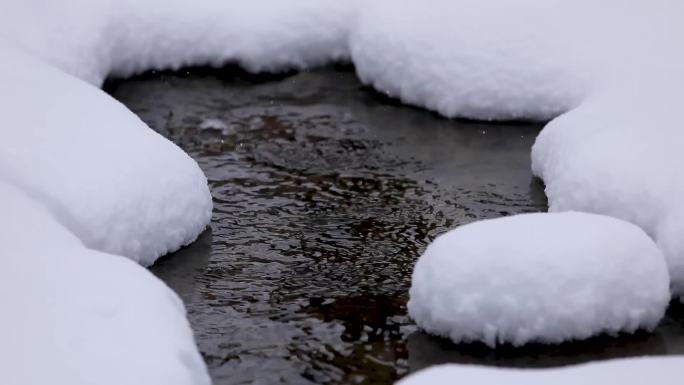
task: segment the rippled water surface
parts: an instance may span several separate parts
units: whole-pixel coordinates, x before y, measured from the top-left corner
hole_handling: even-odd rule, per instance
[[[150,73],[133,79],[109,82],[105,88],[158,132],[175,142],[198,162],[208,177],[215,205],[211,228],[194,244],[158,262],[151,270],[180,294],[186,304],[197,341],[217,384],[388,384],[410,372],[439,362],[475,362],[484,364],[518,366],[551,366],[608,357],[682,352],[682,307],[675,307],[658,332],[625,338],[602,338],[554,347],[533,346],[520,351],[505,347],[494,352],[480,345],[455,345],[420,334],[405,313],[411,271],[418,256],[436,235],[473,220],[547,209],[542,185],[531,177],[529,151],[541,126],[525,124],[490,124],[446,120],[425,111],[400,105],[362,87],[348,67],[276,76],[252,76],[227,67],[221,70],[194,69],[177,73]]]

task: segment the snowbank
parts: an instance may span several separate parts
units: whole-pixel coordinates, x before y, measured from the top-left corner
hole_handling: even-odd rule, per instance
[[[605,216],[570,212],[553,214],[527,214],[478,222],[460,227],[437,238],[427,249],[414,267],[408,312],[420,327],[430,333],[450,338],[456,343],[480,341],[492,347],[503,342],[518,346],[531,342],[558,343],[573,339],[584,339],[602,333],[633,332],[640,328],[653,329],[663,316],[670,299],[667,265],[659,249],[641,229],[629,223]]]
[[[0,179],[15,184],[49,208],[58,221],[74,233],[87,247],[110,253],[124,255],[144,264],[151,264],[158,257],[193,241],[210,220],[212,204],[205,177],[195,162],[175,145],[151,130],[131,112],[98,89],[16,52],[6,46],[0,45],[3,59],[0,63],[0,110],[2,114],[2,140],[0,144]]]
[[[586,94],[591,78],[590,63],[576,53],[583,29],[567,28],[577,17],[590,18],[592,13],[579,15],[576,2],[525,0],[490,0],[485,2],[474,0],[435,0],[427,6],[424,1],[414,0],[401,1],[379,0],[370,3],[360,15],[350,40],[352,58],[360,78],[377,89],[404,102],[431,109],[449,117],[465,117],[479,119],[530,119],[547,120],[577,105]]]
[[[676,48],[679,44],[676,40],[684,28],[680,22],[684,4],[676,0],[662,0],[630,2],[606,0],[598,4],[590,0],[565,1],[561,0],[490,0],[486,2],[474,0],[434,0],[428,4],[419,0],[405,0],[399,4],[391,0],[378,0],[364,6],[350,34],[351,56],[361,79],[382,92],[408,103],[432,109],[448,117],[460,117],[489,120],[526,119],[547,121],[574,108],[613,79],[622,81],[648,77],[656,72],[654,66],[682,56]],[[637,70],[625,73],[628,68]]]
[[[681,383],[681,369],[684,364],[684,358],[678,357],[670,358],[644,358],[615,360],[556,369],[528,370],[491,368],[461,365],[445,365],[433,367],[409,376],[396,384],[399,385],[449,385],[457,383],[464,383],[484,385],[490,384],[495,385],[505,384],[510,385],[546,385],[550,384],[561,385],[603,385],[607,384],[638,385],[646,383],[653,383],[656,378],[657,385],[673,385]]]
[[[0,262],[0,303],[5,311],[0,322],[0,382],[11,384],[207,384],[211,382],[195,346],[182,304],[175,294],[147,271],[116,253],[146,265],[161,256],[193,241],[210,221],[212,205],[206,179],[196,163],[176,146],[148,128],[130,111],[97,88],[24,54],[0,38],[0,116],[0,213]],[[32,25],[26,18],[14,20]]]
[[[0,20],[0,32],[40,58],[70,73],[95,85],[100,85],[108,75],[125,76],[151,69],[176,69],[190,65],[220,65],[233,61],[252,71],[281,71],[289,69],[301,69],[336,60],[346,60],[349,55],[347,36],[356,1],[316,0],[256,0],[246,1],[200,0],[193,1],[179,0],[64,0],[57,2],[7,0],[13,4],[4,8]]]
[[[128,259],[86,249],[77,238],[53,219],[51,214],[14,188],[0,181],[0,245],[0,259],[3,267],[0,271],[0,301],[3,311],[0,321],[0,383],[29,385],[48,384],[111,384],[182,385],[210,383],[204,364],[195,347],[191,330],[185,318],[184,308],[178,297],[154,276]]]
[[[684,100],[680,94],[684,86],[681,76],[658,80],[654,79],[637,87],[614,87],[587,100],[583,105],[551,122],[538,137],[532,151],[533,171],[546,182],[550,211],[579,210],[604,214],[624,219],[640,226],[654,239],[665,255],[669,266],[673,292],[681,297],[684,293],[684,213],[679,198],[684,195],[684,130],[679,114],[684,108]]]

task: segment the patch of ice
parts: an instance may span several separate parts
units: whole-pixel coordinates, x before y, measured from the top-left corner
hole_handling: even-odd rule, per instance
[[[203,119],[199,126],[200,130],[218,131],[223,135],[233,135],[237,132],[234,127],[230,126],[220,119],[214,118]]]
[[[635,225],[613,218],[591,214],[568,212],[552,214],[527,214],[478,222],[460,227],[437,238],[419,259],[413,273],[408,309],[411,316],[421,328],[432,334],[448,337],[456,343],[480,341],[492,347],[502,343],[510,343],[517,346],[532,342],[559,343],[567,340],[588,338],[603,333],[613,334],[654,328],[663,316],[670,299],[667,265],[661,252],[651,239]]]
[[[211,130],[222,131],[227,129],[228,127],[226,123],[219,119],[215,118],[208,118],[210,119],[205,119],[200,123],[199,128],[201,130]]]

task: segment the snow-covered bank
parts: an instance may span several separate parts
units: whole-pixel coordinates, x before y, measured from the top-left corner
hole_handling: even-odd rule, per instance
[[[205,177],[195,162],[175,145],[151,130],[126,108],[96,88],[1,45],[0,73],[3,139],[0,143],[0,179],[18,186],[50,209],[56,219],[76,235],[87,247],[110,253],[124,255],[146,265],[151,264],[160,256],[194,240],[210,220],[212,204]]]
[[[569,212],[552,214],[527,214],[478,222],[460,227],[437,238],[427,249],[414,268],[408,312],[420,327],[430,333],[447,337],[458,343],[480,341],[492,347],[502,343],[510,343],[517,346],[531,342],[558,343],[574,339],[584,339],[603,333],[633,332],[640,328],[652,329],[661,321],[670,299],[667,265],[658,247],[640,228],[626,222],[605,216]]]
[[[0,32],[38,57],[82,79],[99,86],[108,75],[126,76],[152,69],[176,69],[190,65],[221,65],[227,62],[235,62],[252,71],[281,71],[287,69],[302,69],[336,60],[349,60],[347,37],[356,0],[341,1],[329,0],[259,0],[245,1],[199,0],[194,1],[178,0],[161,1],[157,0],[66,0],[49,2],[5,0],[9,4],[0,16]]]
[[[674,294],[684,296],[684,212],[679,201],[684,194],[684,129],[680,114],[684,107],[682,74],[671,72],[666,79],[653,79],[636,87],[614,87],[587,100],[583,105],[551,122],[538,137],[532,151],[533,171],[545,181],[551,211],[579,210],[600,213],[624,219],[640,226],[654,239],[667,258]]]
[[[0,182],[0,259],[3,267],[0,271],[0,301],[3,311],[0,321],[0,384],[84,384],[130,384],[161,385],[210,384],[203,362],[194,345],[192,333],[186,320],[183,304],[175,294],[151,274],[125,258],[89,250],[73,235],[53,218],[51,213],[13,187]]]
[[[673,385],[681,383],[681,369],[684,364],[684,358],[678,357],[671,358],[646,358],[615,360],[556,369],[528,370],[491,368],[463,365],[445,365],[433,367],[409,376],[396,385],[451,385],[457,382],[462,383],[485,385],[491,384],[524,385],[548,384],[565,385],[603,385],[607,384],[638,385],[646,383],[656,383],[660,385]]]

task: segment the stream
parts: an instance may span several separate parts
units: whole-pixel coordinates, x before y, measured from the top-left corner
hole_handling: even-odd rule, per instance
[[[519,367],[549,367],[612,357],[684,353],[684,308],[675,304],[655,333],[642,332],[633,336],[605,337],[555,346],[533,345],[520,349],[505,346],[493,351],[480,344],[458,345],[420,333],[405,313],[412,267],[429,242],[449,229],[477,220],[547,209],[542,183],[530,174],[530,149],[542,125],[526,123],[489,123],[445,119],[427,111],[402,105],[361,85],[350,67],[339,66],[307,72],[272,75],[251,75],[233,67],[218,69],[195,68],[174,72],[151,72],[130,79],[109,81],[104,89],[127,106],[155,130],[180,146],[198,162],[208,178],[215,205],[211,227],[193,244],[160,260],[150,269],[183,298],[200,348],[216,384],[390,384],[408,373],[437,363],[456,362]]]

